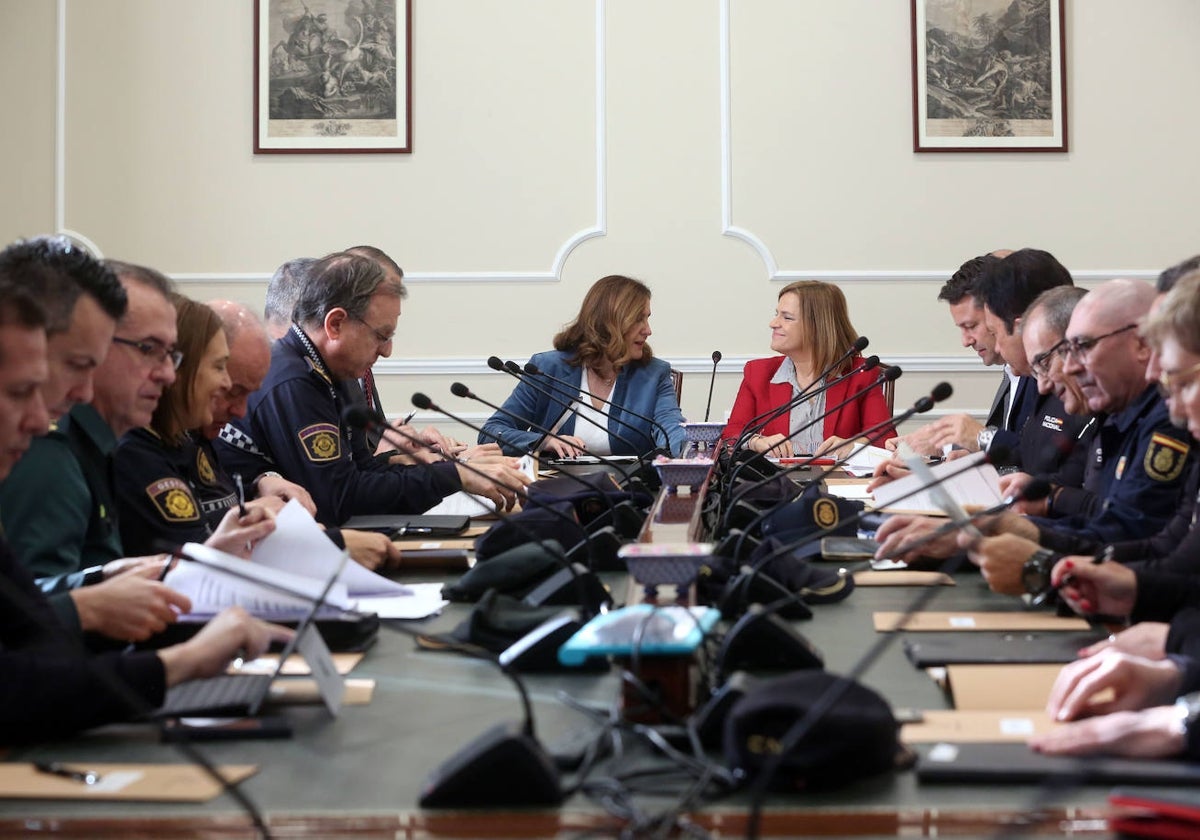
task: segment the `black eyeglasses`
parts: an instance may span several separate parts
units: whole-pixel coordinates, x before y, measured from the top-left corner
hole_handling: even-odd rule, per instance
[[[357,321],[367,327],[374,335],[380,345],[384,345],[393,342],[395,335],[395,330],[391,333],[384,333],[379,329],[374,327],[363,319],[357,316],[350,316],[353,320]]]
[[[132,340],[114,336],[112,342],[131,347],[137,350],[142,356],[156,364],[160,364],[169,359],[174,370],[178,370],[183,360],[183,353],[176,349],[171,348],[154,339],[139,340]]]
[[[1042,377],[1048,376],[1051,364],[1055,355],[1059,354],[1062,347],[1066,344],[1067,340],[1063,338],[1049,349],[1034,356],[1030,363],[1033,372],[1035,376]]]
[[[1073,356],[1081,362],[1085,361],[1088,355],[1101,340],[1138,328],[1138,324],[1133,323],[1105,334],[1092,338],[1078,339],[1065,339],[1059,352],[1064,358]]]

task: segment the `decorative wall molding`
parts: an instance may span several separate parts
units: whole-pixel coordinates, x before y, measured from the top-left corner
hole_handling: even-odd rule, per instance
[[[418,359],[381,359],[372,367],[377,376],[431,376],[446,377],[479,375],[497,373],[489,368],[484,359],[446,357],[440,358],[429,357]],[[888,364],[897,365],[908,373],[937,373],[950,375],[977,374],[994,375],[998,369],[984,367],[973,355],[965,353],[960,355],[929,354],[888,356],[885,360]],[[713,367],[711,357],[663,357],[676,369],[686,374],[709,375]],[[755,358],[761,358],[762,354],[756,355],[724,356],[717,368],[719,376],[741,376],[745,364]],[[514,361],[524,362],[523,358]]]
[[[722,235],[743,241],[755,251],[763,262],[770,280],[785,283],[801,280],[818,280],[838,284],[856,281],[901,280],[942,284],[958,269],[874,270],[781,269],[769,246],[755,233],[733,223],[733,183],[731,89],[731,35],[730,12],[732,0],[719,0],[719,85],[721,168],[721,203]],[[1073,270],[1074,280],[1088,285],[1119,277],[1154,281],[1162,269]]]
[[[594,0],[595,24],[594,58],[595,62],[595,221],[575,233],[559,246],[548,271],[406,271],[405,280],[412,283],[533,282],[560,282],[566,260],[582,242],[607,235],[607,209],[606,0]],[[57,0],[57,56],[55,182],[55,227],[58,232],[69,235],[89,245],[98,256],[102,256],[100,249],[84,235],[66,228],[66,97],[67,51],[66,46],[67,0]],[[180,284],[211,283],[241,284],[266,283],[271,274],[243,273],[183,273],[170,275]]]

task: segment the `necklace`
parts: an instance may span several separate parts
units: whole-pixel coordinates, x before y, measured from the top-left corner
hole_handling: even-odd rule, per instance
[[[589,368],[590,373],[602,384],[606,386],[612,386],[615,382],[616,376],[615,372],[611,378],[606,378],[598,371],[594,368]]]

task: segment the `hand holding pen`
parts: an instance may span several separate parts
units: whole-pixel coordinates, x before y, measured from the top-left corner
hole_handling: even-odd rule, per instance
[[[1132,569],[1117,562],[1106,562],[1106,555],[1100,554],[1093,558],[1082,556],[1071,556],[1061,559],[1054,567],[1051,573],[1051,585],[1076,613],[1083,615],[1101,615],[1111,617],[1127,617],[1132,611],[1137,597],[1137,579]]]

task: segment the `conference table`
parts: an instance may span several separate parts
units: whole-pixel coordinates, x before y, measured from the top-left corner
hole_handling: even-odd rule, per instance
[[[195,747],[216,764],[255,764],[259,770],[240,787],[257,805],[275,837],[520,837],[615,836],[621,822],[578,793],[558,808],[478,812],[420,810],[416,804],[428,772],[497,722],[521,719],[521,706],[512,684],[490,663],[456,654],[418,649],[409,636],[390,630],[387,625],[352,675],[376,681],[370,704],[345,706],[335,719],[318,706],[289,706],[282,710],[295,729],[291,739],[205,743]],[[1003,834],[1105,836],[1105,787],[1083,786],[1049,795],[1034,786],[920,785],[912,772],[900,771],[828,791],[769,795],[760,836],[947,837]],[[86,801],[0,800],[0,836],[5,836],[244,837],[254,836],[249,819],[228,792],[200,805]],[[824,654],[828,671],[846,673],[878,636],[871,626],[874,611],[905,611],[922,588],[860,586],[843,602],[814,607],[814,618],[796,626]],[[575,744],[594,726],[590,719],[561,702],[563,692],[582,704],[607,707],[621,689],[618,672],[526,674],[539,740],[553,751]],[[80,766],[93,762],[178,763],[189,760],[176,747],[160,742],[156,726],[125,725],[103,728],[70,741],[10,750],[7,761],[57,760]],[[860,679],[899,708],[944,709],[949,702],[937,683],[908,663],[900,644],[891,644]],[[1016,601],[989,593],[976,572],[956,573],[956,586],[940,586],[929,609],[984,611],[1020,608]],[[737,794],[690,811],[693,822],[716,836],[735,837],[745,834],[746,796]],[[686,499],[663,491],[643,538],[674,540],[694,526]],[[466,617],[470,607],[453,603],[437,616],[405,626],[425,632],[448,632]],[[606,576],[619,602],[630,589],[625,575]],[[655,797],[643,797],[647,809],[655,808]],[[414,573],[400,579],[431,579]]]

